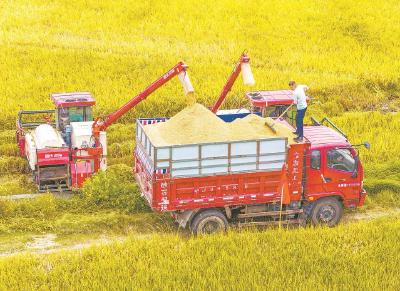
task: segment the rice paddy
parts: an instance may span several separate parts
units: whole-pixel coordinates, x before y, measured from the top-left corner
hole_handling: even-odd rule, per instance
[[[14,0],[0,2],[0,102],[0,196],[35,192],[26,161],[19,156],[15,141],[15,121],[19,110],[53,109],[49,94],[57,92],[91,91],[96,100],[94,116],[103,116],[114,111],[181,60],[189,65],[188,71],[195,90],[197,102],[208,108],[214,103],[237,59],[244,49],[248,51],[256,85],[251,88],[245,87],[239,78],[223,104],[223,108],[249,107],[244,91],[286,89],[288,80],[294,80],[309,86],[312,99],[306,119],[328,116],[346,133],[353,144],[370,141],[371,150],[359,149],[366,174],[364,184],[369,193],[366,205],[359,213],[374,208],[385,210],[400,207],[400,166],[398,162],[400,125],[400,65],[398,41],[400,37],[400,5],[398,1],[330,1],[227,1],[173,1]],[[79,251],[56,251],[52,254],[14,255],[0,259],[0,289],[18,290],[47,289],[266,289],[333,289],[398,290],[400,286],[398,271],[399,215],[364,222],[352,222],[333,229],[317,228],[270,230],[231,231],[228,235],[193,239],[176,228],[168,218],[149,213],[130,174],[133,158],[135,118],[173,116],[186,107],[188,102],[178,80],[173,80],[152,94],[108,130],[110,171],[94,177],[72,200],[64,200],[45,195],[38,199],[18,201],[0,200],[0,249],[3,253],[30,243],[33,236],[52,233],[73,240],[103,235],[124,236],[128,240]],[[153,234],[144,240],[139,234]]]

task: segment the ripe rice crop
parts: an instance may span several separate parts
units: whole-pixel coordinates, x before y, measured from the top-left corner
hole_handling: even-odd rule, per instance
[[[0,156],[19,156],[19,153],[17,145],[16,145],[14,141],[14,143],[6,144],[0,144]]]
[[[122,124],[118,123],[109,127],[107,131],[107,140],[108,144],[118,143],[125,142],[130,142],[134,141],[135,135],[135,125],[134,123]]]
[[[9,195],[18,194],[35,193],[36,191],[36,187],[33,183],[30,175],[21,174],[17,174],[13,174],[0,176],[0,195]]]
[[[371,145],[371,151],[362,150],[362,154],[363,162],[369,165],[375,165],[395,161],[394,157],[396,157],[400,149],[400,144],[398,141],[398,135],[400,132],[400,113],[393,114],[389,113],[385,114],[378,112],[365,112],[361,113],[352,112],[343,114],[342,116],[333,118],[334,122],[345,131],[351,141],[356,144],[361,143],[365,141],[369,141]]]
[[[0,289],[83,289],[87,290],[110,289],[146,289],[169,290],[173,289],[218,290],[232,289],[245,290],[263,289],[278,290],[313,290],[317,289],[342,290],[398,290],[400,286],[400,279],[398,275],[398,263],[400,259],[400,246],[397,242],[400,238],[400,220],[394,218],[341,226],[332,229],[326,228],[315,228],[283,230],[270,230],[263,232],[233,232],[227,235],[185,239],[172,235],[164,235],[146,239],[132,239],[126,242],[91,248],[80,252],[64,252],[48,255],[22,255],[0,260]]]
[[[132,139],[121,143],[117,142],[110,145],[108,148],[109,153],[108,156],[114,158],[133,157],[133,151],[135,144]]]
[[[3,144],[15,144],[16,137],[15,136],[15,129],[11,130],[4,130],[0,131],[0,143]]]
[[[1,157],[0,158],[0,174],[22,173],[28,173],[29,171],[29,167],[26,160],[22,158],[18,157],[13,157],[3,156]]]
[[[1,106],[0,123],[2,129],[13,129],[17,111],[22,109],[38,109],[53,108],[48,95],[53,92],[76,91],[91,91],[97,99],[96,115],[108,113],[117,108],[182,59],[188,64],[193,84],[199,95],[198,102],[210,106],[221,89],[236,60],[244,49],[248,48],[258,89],[286,88],[288,79],[296,79],[311,86],[313,95],[321,100],[321,108],[331,115],[340,113],[344,110],[372,110],[387,105],[392,109],[399,105],[399,76],[398,45],[393,40],[400,39],[400,27],[395,25],[400,11],[397,1],[337,1],[327,4],[319,1],[305,0],[294,4],[286,1],[263,2],[234,1],[170,1],[166,2],[104,1],[100,4],[96,1],[61,1],[52,2],[19,0],[2,2],[2,30],[0,51],[3,78],[0,82],[0,90],[6,102]],[[121,121],[131,120],[136,116],[170,116],[182,109],[185,103],[180,85],[176,79],[157,91],[125,117]],[[238,81],[226,102],[225,107],[236,107],[246,104],[242,93],[247,89]]]
[[[91,91],[96,99],[94,116],[104,116],[114,111],[182,59],[189,65],[188,71],[196,92],[197,102],[207,107],[214,103],[237,59],[243,50],[247,49],[256,82],[256,87],[245,87],[239,77],[224,103],[223,108],[249,107],[244,91],[286,89],[288,81],[293,79],[310,86],[310,95],[313,99],[307,113],[307,121],[313,115],[319,119],[327,115],[346,133],[352,143],[370,142],[372,150],[359,149],[366,176],[364,184],[368,191],[367,206],[400,207],[400,164],[396,162],[400,147],[400,97],[399,24],[400,6],[397,0],[333,1],[302,0],[298,1],[228,1],[204,1],[64,0],[16,0],[0,2],[0,69],[0,195],[34,192],[34,188],[28,181],[28,163],[17,155],[15,144],[15,120],[20,109],[53,109],[49,94],[56,92]],[[331,229],[315,228],[238,232],[234,231],[225,236],[215,236],[194,239],[171,234],[116,243],[79,252],[60,252],[48,255],[23,255],[0,259],[0,289],[19,290],[44,289],[297,289],[311,290],[316,289],[399,290],[400,286],[398,273],[400,218],[396,216],[369,222],[356,222]],[[134,230],[149,231],[159,215],[135,212],[148,211],[131,176],[136,117],[171,117],[184,108],[188,102],[176,78],[152,94],[107,130],[110,172],[96,174],[72,200],[65,201],[46,195],[38,200],[11,202],[0,201],[0,238],[12,233],[29,234],[54,232],[59,234],[102,233],[111,228],[130,229],[132,219],[138,224]]]

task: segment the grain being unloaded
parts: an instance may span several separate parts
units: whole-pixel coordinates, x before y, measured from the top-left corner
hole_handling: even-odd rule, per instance
[[[218,142],[257,139],[268,137],[287,137],[289,143],[293,143],[294,136],[290,129],[278,123],[274,127],[278,133],[274,133],[265,123],[267,120],[270,125],[273,121],[270,119],[265,119],[256,115],[251,114],[242,119],[238,119],[231,123],[226,123],[201,104],[193,104],[183,110],[167,121],[162,123],[147,125],[143,127],[154,146],[159,146],[213,142]]]

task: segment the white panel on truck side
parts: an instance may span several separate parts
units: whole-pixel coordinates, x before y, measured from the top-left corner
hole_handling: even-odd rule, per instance
[[[206,158],[223,157],[227,157],[228,155],[228,144],[226,143],[222,143],[224,144],[206,144],[201,146],[201,155],[202,159]]]
[[[259,164],[259,169],[262,170],[268,170],[273,171],[282,169],[284,162],[272,162],[274,163],[268,162],[270,163],[263,164]]]
[[[169,161],[164,161],[162,162],[158,161],[157,164],[157,168],[165,168],[169,167]]]
[[[286,152],[286,139],[276,139],[272,140],[266,140],[260,141],[260,154],[269,153],[275,153],[280,152],[278,153]]]
[[[170,159],[170,148],[158,148],[157,151],[157,160],[163,160]]]
[[[265,156],[260,155],[259,160],[261,162],[279,161],[285,162],[285,154],[283,153],[276,153],[278,154],[274,154],[264,155]]]
[[[171,176],[174,177],[180,176],[183,177],[198,176],[199,174],[199,168],[195,168],[197,169],[179,169],[171,170]]]
[[[245,157],[232,158],[231,161],[231,171],[233,172],[250,171],[254,171],[257,169],[256,158],[257,157],[249,157],[243,156]]]
[[[221,143],[219,144],[206,144],[201,146],[201,164],[200,175],[207,175],[228,173],[228,150],[229,146],[228,143]]]
[[[172,177],[179,176],[188,176],[199,175],[200,171],[199,162],[199,145],[189,145],[187,146],[172,147],[172,152],[171,175]]]
[[[221,167],[216,166],[215,167],[203,168],[201,170],[201,174],[220,174],[227,173],[228,171],[228,166],[219,166]]]
[[[231,156],[244,155],[255,155],[257,152],[257,142],[255,141],[248,141],[246,142],[233,142],[231,145]]]
[[[214,158],[216,159],[204,159],[201,161],[201,165],[202,167],[205,166],[205,167],[214,166],[228,165],[228,159],[226,158],[218,158],[220,159]]]
[[[245,156],[241,157],[231,158],[231,165],[236,165],[245,164],[256,163],[257,159],[255,156],[249,156],[251,157]]]
[[[176,169],[191,168],[199,168],[199,162],[198,160],[194,160],[192,161],[176,161],[172,162],[172,169]]]
[[[142,139],[142,128],[141,126],[137,126],[136,129],[136,137],[141,143]]]
[[[172,160],[174,161],[192,159],[199,159],[199,145],[188,145],[190,146],[185,146],[173,147],[172,150]]]

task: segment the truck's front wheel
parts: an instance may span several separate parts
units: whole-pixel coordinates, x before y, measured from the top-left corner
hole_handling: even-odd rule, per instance
[[[221,211],[214,209],[210,210],[206,210],[201,212],[196,215],[192,221],[191,225],[191,229],[194,235],[204,235],[227,231],[226,230],[228,226],[228,222],[225,216]]]
[[[334,198],[324,198],[317,201],[313,208],[311,215],[311,220],[314,225],[325,225],[331,227],[335,226],[340,220],[342,216],[343,212],[343,206],[341,202]]]

